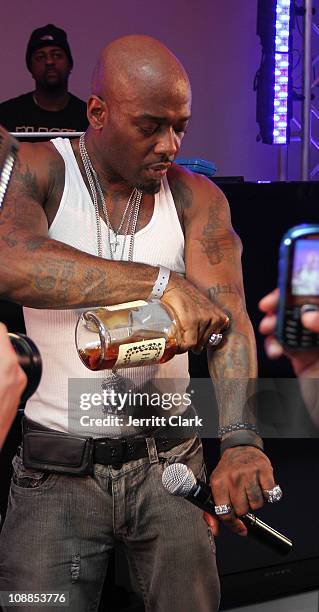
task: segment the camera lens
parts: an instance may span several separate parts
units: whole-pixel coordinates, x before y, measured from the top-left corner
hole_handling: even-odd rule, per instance
[[[18,358],[19,364],[24,371],[27,377],[27,385],[21,397],[20,404],[24,404],[36,390],[41,379],[42,371],[42,362],[40,353],[37,347],[32,340],[25,335],[20,333],[9,333],[8,335]]]

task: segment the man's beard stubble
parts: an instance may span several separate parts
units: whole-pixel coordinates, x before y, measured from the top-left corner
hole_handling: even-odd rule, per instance
[[[151,184],[139,183],[135,185],[136,189],[140,190],[143,193],[149,195],[154,195],[160,191],[161,185],[161,181],[155,181]]]

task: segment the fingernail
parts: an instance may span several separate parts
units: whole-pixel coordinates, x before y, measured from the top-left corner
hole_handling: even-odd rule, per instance
[[[301,307],[301,314],[302,314],[310,312],[317,312],[319,311],[319,307],[317,305],[313,304],[306,304]]]
[[[267,345],[266,350],[269,357],[272,358],[280,357],[282,354],[282,348],[275,342],[269,342]]]

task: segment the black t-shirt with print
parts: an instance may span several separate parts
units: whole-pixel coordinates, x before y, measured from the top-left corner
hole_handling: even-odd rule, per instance
[[[86,106],[85,102],[70,93],[69,101],[67,105],[63,110],[55,111],[51,111],[45,110],[36,104],[33,98],[32,92],[30,92],[0,103],[0,122],[9,132],[28,132],[75,131],[82,132],[86,130],[88,123],[86,112]],[[29,142],[35,142],[36,139],[28,139]],[[43,136],[40,140],[46,140]]]

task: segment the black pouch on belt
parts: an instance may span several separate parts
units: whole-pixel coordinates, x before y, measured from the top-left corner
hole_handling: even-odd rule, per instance
[[[77,475],[89,475],[93,473],[93,458],[94,442],[93,438],[88,438],[66,434],[48,431],[42,431],[26,430],[23,435],[23,463],[26,468],[36,469],[36,470]]]

